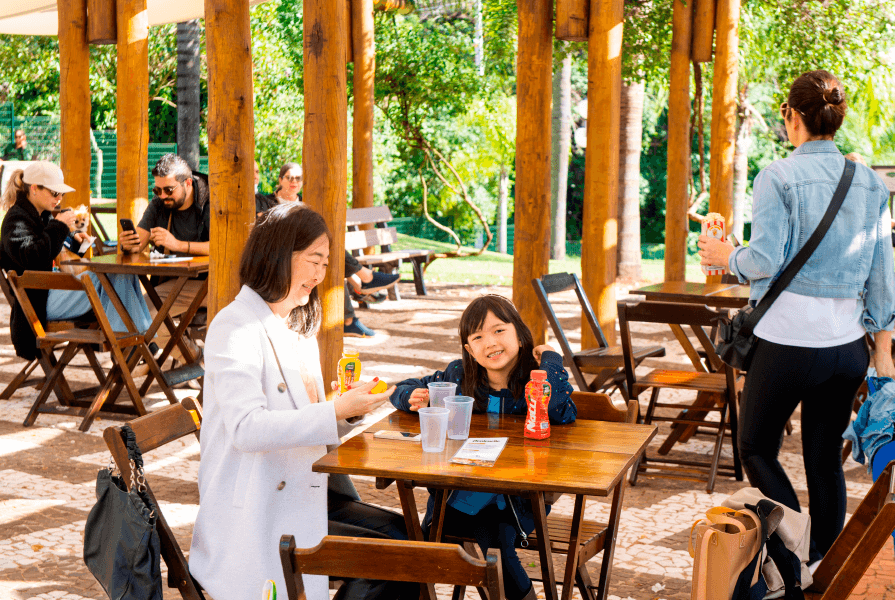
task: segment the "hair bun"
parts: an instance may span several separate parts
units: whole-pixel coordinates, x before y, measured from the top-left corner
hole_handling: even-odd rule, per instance
[[[832,90],[825,91],[823,98],[829,104],[834,105],[838,105],[842,103],[844,99],[843,94],[839,86],[833,86]]]

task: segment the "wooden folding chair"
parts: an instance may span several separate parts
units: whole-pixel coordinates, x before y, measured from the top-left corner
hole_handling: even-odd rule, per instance
[[[183,403],[168,406],[128,422],[135,435],[137,445],[144,454],[180,438],[192,434],[199,438],[202,417],[201,406],[192,398],[186,398]],[[177,588],[184,600],[205,600],[201,587],[190,574],[187,561],[176,539],[161,510],[158,511],[157,526],[162,556],[168,568],[168,586]],[[122,478],[129,482],[131,475],[131,465],[121,426],[110,426],[104,430],[103,437]],[[157,507],[158,502],[146,480],[147,492]]]
[[[703,327],[712,327],[719,314],[703,305],[640,301],[632,304],[618,302],[618,309],[626,376],[631,397],[636,399],[643,390],[652,389],[650,401],[643,420],[647,425],[657,421],[669,421],[676,427],[695,426],[697,434],[709,434],[715,439],[711,462],[671,458],[643,457],[637,467],[631,471],[630,482],[635,485],[638,474],[649,471],[650,475],[707,482],[707,492],[712,493],[718,471],[742,481],[742,469],[736,444],[737,412],[737,398],[745,380],[736,371],[721,361],[710,342],[703,344],[708,361],[715,369],[711,373],[697,360],[693,362],[703,370],[676,370],[656,369],[641,377],[636,374],[630,326],[630,322],[645,322],[688,325],[701,341],[708,339]],[[693,390],[698,392],[697,400],[691,404],[665,403],[658,402],[660,391],[666,388]],[[729,427],[732,440],[734,464],[722,464],[720,460],[721,448]],[[683,411],[672,417],[655,415],[656,408],[669,408]],[[721,412],[719,422],[704,420],[711,411]]]
[[[580,391],[596,392],[609,390],[618,387],[625,399],[629,400],[629,391],[626,387],[626,383],[622,353],[618,346],[610,347],[596,318],[590,303],[576,274],[572,273],[547,274],[539,279],[533,279],[532,284],[561,348],[565,364],[571,371]],[[574,289],[583,313],[600,347],[573,353],[567,337],[549,300],[549,295]],[[661,346],[650,346],[634,348],[635,365],[639,365],[645,358],[665,356],[665,348]],[[585,378],[584,373],[594,375],[594,379],[588,384]]]
[[[857,585],[868,568],[895,528],[895,479],[892,475],[894,461],[888,464],[824,557],[813,576],[813,583],[805,593],[806,600],[846,600]]]
[[[114,332],[105,313],[99,296],[90,278],[81,278],[60,272],[26,271],[20,276],[9,273],[9,283],[36,337],[38,346],[42,352],[62,347],[62,355],[47,373],[47,378],[24,422],[25,427],[32,425],[40,412],[60,412],[44,405],[51,391],[63,376],[63,371],[79,351],[84,351],[94,369],[101,387],[91,403],[70,399],[68,406],[76,408],[83,419],[79,429],[86,432],[100,410],[119,413],[143,415],[147,413],[134,382],[132,372],[141,358],[153,373],[171,403],[177,403],[177,399],[165,381],[157,364],[152,358],[142,334],[137,331],[125,309],[115,295],[113,301],[129,332]],[[71,328],[58,331],[47,331],[40,322],[27,294],[28,289],[84,291],[98,322],[98,329]],[[113,367],[106,376],[92,351],[96,345],[111,353]],[[119,383],[125,387],[130,395],[133,408],[115,404]],[[129,357],[125,357],[123,350],[130,348]]]
[[[283,535],[280,541],[280,554],[289,600],[305,600],[302,574],[395,581],[416,582],[430,586],[430,598],[436,598],[433,585],[437,583],[458,586],[473,586],[488,590],[488,600],[504,600],[500,557],[497,549],[490,549],[484,561],[471,556],[462,548],[454,544],[396,540],[327,536],[315,547],[310,549],[296,549],[294,535]]]

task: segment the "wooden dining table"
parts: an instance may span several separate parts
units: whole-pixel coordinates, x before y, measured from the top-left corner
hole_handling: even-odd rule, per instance
[[[455,465],[449,461],[465,440],[448,440],[442,452],[422,452],[421,443],[373,437],[378,430],[419,432],[419,417],[414,413],[396,411],[362,433],[349,439],[314,464],[313,471],[375,477],[380,489],[396,481],[409,539],[424,540],[413,489],[420,486],[438,490],[429,541],[441,541],[446,491],[456,489],[518,495],[530,500],[534,511],[535,530],[538,540],[549,540],[544,492],[571,493],[575,498],[562,595],[563,600],[571,598],[577,567],[577,554],[586,496],[612,497],[599,583],[594,599],[606,599],[627,473],[656,434],[656,426],[583,420],[567,425],[551,425],[551,437],[545,440],[529,440],[523,436],[524,415],[472,414],[469,438],[509,438],[494,466]],[[546,600],[559,600],[550,543],[539,543],[538,548]],[[424,600],[435,600],[433,586],[423,586]]]
[[[80,266],[95,273],[118,311],[125,310],[108,276],[113,274],[138,276],[148,297],[158,312],[143,337],[148,345],[163,324],[170,333],[170,338],[156,360],[159,365],[164,364],[174,347],[178,347],[187,364],[186,369],[200,359],[185,342],[187,328],[199,309],[207,293],[208,283],[206,279],[185,313],[181,315],[179,324],[175,324],[169,313],[187,281],[207,273],[209,269],[209,256],[193,256],[179,257],[175,260],[152,260],[147,253],[133,254],[116,253],[86,259],[63,261],[63,265]],[[149,278],[157,276],[176,280],[164,303],[160,298]],[[146,394],[154,379],[150,372],[139,390],[141,396]]]

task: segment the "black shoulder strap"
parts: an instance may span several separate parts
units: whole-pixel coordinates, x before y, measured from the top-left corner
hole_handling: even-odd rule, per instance
[[[754,309],[744,324],[741,331],[743,335],[749,336],[754,328],[773,303],[788,286],[820,244],[833,222],[849,190],[855,171],[855,163],[846,159],[843,173],[827,211],[816,229],[803,247],[798,253]]]

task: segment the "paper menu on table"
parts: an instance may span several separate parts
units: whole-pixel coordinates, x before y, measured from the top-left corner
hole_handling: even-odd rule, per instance
[[[508,441],[508,437],[501,437],[497,438],[469,438],[450,460],[450,463],[479,466],[493,466]]]

